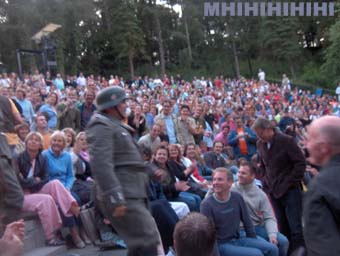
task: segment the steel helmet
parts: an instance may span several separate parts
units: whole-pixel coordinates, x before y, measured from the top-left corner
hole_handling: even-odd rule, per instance
[[[128,98],[126,94],[124,89],[118,86],[111,86],[104,89],[99,92],[96,98],[96,102],[97,108],[100,111],[116,106],[124,100]]]

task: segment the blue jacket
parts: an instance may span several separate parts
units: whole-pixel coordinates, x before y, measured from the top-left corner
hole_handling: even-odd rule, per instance
[[[255,134],[251,129],[247,127],[243,127],[245,133],[246,133],[249,135],[246,139],[247,148],[248,152],[247,159],[250,160],[252,156],[256,153],[256,144],[257,138]],[[235,129],[231,131],[228,138],[228,144],[233,147],[235,158],[237,159],[241,157],[246,157],[241,154],[238,141],[237,134],[237,129]]]
[[[64,151],[58,156],[55,155],[51,149],[50,147],[48,150],[44,150],[42,154],[46,157],[47,161],[47,166],[49,174],[49,180],[53,180],[57,179],[69,190],[72,188],[75,178],[74,176],[72,162],[70,153]]]
[[[44,104],[39,108],[39,112],[46,112],[48,115],[48,129],[55,129],[57,125],[57,112],[54,110],[53,110],[51,106],[47,104]]]

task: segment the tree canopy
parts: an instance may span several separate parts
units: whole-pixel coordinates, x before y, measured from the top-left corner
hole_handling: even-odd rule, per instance
[[[335,15],[328,17],[318,16],[272,17],[232,16],[204,17],[204,1],[200,0],[71,0],[0,0],[0,61],[5,64],[8,71],[17,71],[15,49],[40,49],[42,45],[38,45],[30,39],[36,32],[49,23],[59,23],[62,27],[51,35],[57,42],[57,72],[74,75],[81,71],[85,73],[99,73],[105,75],[118,74],[127,77],[146,75],[181,74],[188,78],[197,75],[210,77],[218,75],[256,77],[258,68],[262,68],[272,78],[280,78],[283,73],[296,80],[301,80],[323,86],[334,86],[340,78],[340,28],[339,3],[335,7]],[[41,65],[37,59],[30,56],[23,56],[23,66],[25,71],[30,72]]]

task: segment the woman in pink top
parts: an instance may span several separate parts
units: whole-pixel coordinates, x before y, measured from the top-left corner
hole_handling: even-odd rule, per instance
[[[185,157],[187,157],[195,167],[191,175],[193,178],[202,188],[207,189],[210,184],[210,182],[206,178],[211,179],[211,170],[207,168],[206,167],[204,161],[199,155],[198,150],[198,146],[194,145],[196,144],[191,143],[191,144],[186,145],[184,152]]]
[[[230,129],[229,125],[225,122],[223,123],[222,123],[220,131],[215,137],[214,142],[217,141],[222,142],[224,146],[225,145],[228,145],[228,137]]]

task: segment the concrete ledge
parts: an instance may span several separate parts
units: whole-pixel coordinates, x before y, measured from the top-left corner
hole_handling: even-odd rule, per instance
[[[60,253],[65,253],[67,250],[66,246],[50,246],[46,247],[43,247],[37,248],[26,253],[24,253],[24,256],[56,256],[62,254]]]
[[[40,220],[37,218],[25,221],[25,227],[24,248],[24,252],[28,252],[37,248],[46,246],[45,245],[45,237],[43,229]]]

